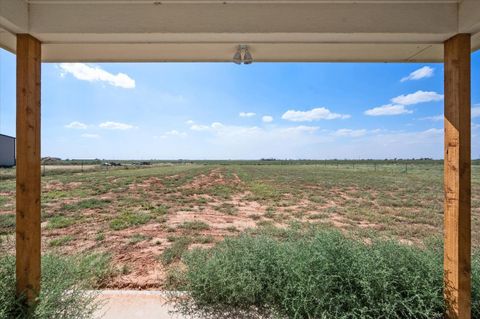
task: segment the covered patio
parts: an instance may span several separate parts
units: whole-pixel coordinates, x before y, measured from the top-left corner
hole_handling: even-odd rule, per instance
[[[471,318],[471,73],[470,54],[480,48],[480,0],[187,0],[0,0],[0,46],[17,54],[17,102],[16,253],[17,293],[26,293],[29,301],[33,301],[40,290],[41,218],[41,168],[40,164],[41,152],[41,62],[223,62],[232,61],[239,45],[247,45],[256,62],[444,62],[445,125],[444,150],[444,288],[448,318]]]

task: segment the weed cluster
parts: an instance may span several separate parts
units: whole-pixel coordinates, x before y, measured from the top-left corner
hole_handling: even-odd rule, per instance
[[[309,234],[299,235],[298,231],[283,233],[281,238],[266,234],[245,234],[232,238],[228,238],[210,250],[195,250],[185,256],[186,269],[184,282],[191,300],[182,304],[183,312],[196,311],[219,318],[247,317],[247,314],[279,318],[385,318],[420,319],[443,318],[444,311],[443,292],[443,249],[438,242],[423,248],[403,245],[393,241],[376,241],[369,243],[346,237],[339,232],[324,230],[316,230]],[[480,254],[475,254],[473,265],[473,318],[480,318]]]
[[[63,257],[52,255],[47,255],[42,258],[42,274],[41,291],[36,306],[28,309],[24,305],[24,298],[16,298],[15,285],[15,260],[13,256],[7,255],[0,257],[0,318],[37,319],[74,319],[91,318],[93,314],[101,305],[96,299],[95,294],[86,290],[96,286],[111,275],[110,260],[109,256],[104,254],[92,254],[79,257]]]

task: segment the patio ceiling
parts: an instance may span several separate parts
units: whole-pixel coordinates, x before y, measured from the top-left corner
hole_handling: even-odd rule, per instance
[[[158,0],[0,0],[0,45],[14,52],[16,33],[28,33],[42,41],[42,61],[230,61],[238,44],[249,44],[255,61],[443,61],[443,42],[457,33],[472,33],[472,50],[480,49],[480,0],[474,0]]]

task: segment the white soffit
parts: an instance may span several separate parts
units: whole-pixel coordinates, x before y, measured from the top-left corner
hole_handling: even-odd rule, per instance
[[[480,48],[480,0],[247,0],[167,0],[161,1],[127,0],[0,0],[0,35],[0,45],[10,50],[14,49],[14,33],[29,33],[42,41],[42,59],[47,62],[68,61],[230,61],[238,44],[249,44],[256,61],[406,61],[431,62],[443,60],[443,41],[460,32],[473,33],[472,43],[474,50]]]

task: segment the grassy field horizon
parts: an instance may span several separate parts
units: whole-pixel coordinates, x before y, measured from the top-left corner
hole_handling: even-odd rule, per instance
[[[443,226],[443,161],[420,160],[414,161],[204,161],[156,162],[149,165],[135,165],[131,162],[118,166],[106,167],[99,164],[72,164],[73,168],[67,169],[62,165],[46,167],[42,181],[42,252],[69,255],[94,252],[110,260],[114,270],[111,279],[102,283],[103,287],[121,289],[150,289],[167,288],[175,282],[172,271],[183,267],[182,254],[194,248],[210,248],[223,239],[258,230],[312,227],[338,230],[367,242],[376,238],[393,239],[403,244],[421,246],[431,239],[441,237]],[[15,228],[15,169],[0,169],[0,243],[2,251],[13,252]],[[480,167],[476,161],[472,167],[472,240],[474,248],[480,246]]]

